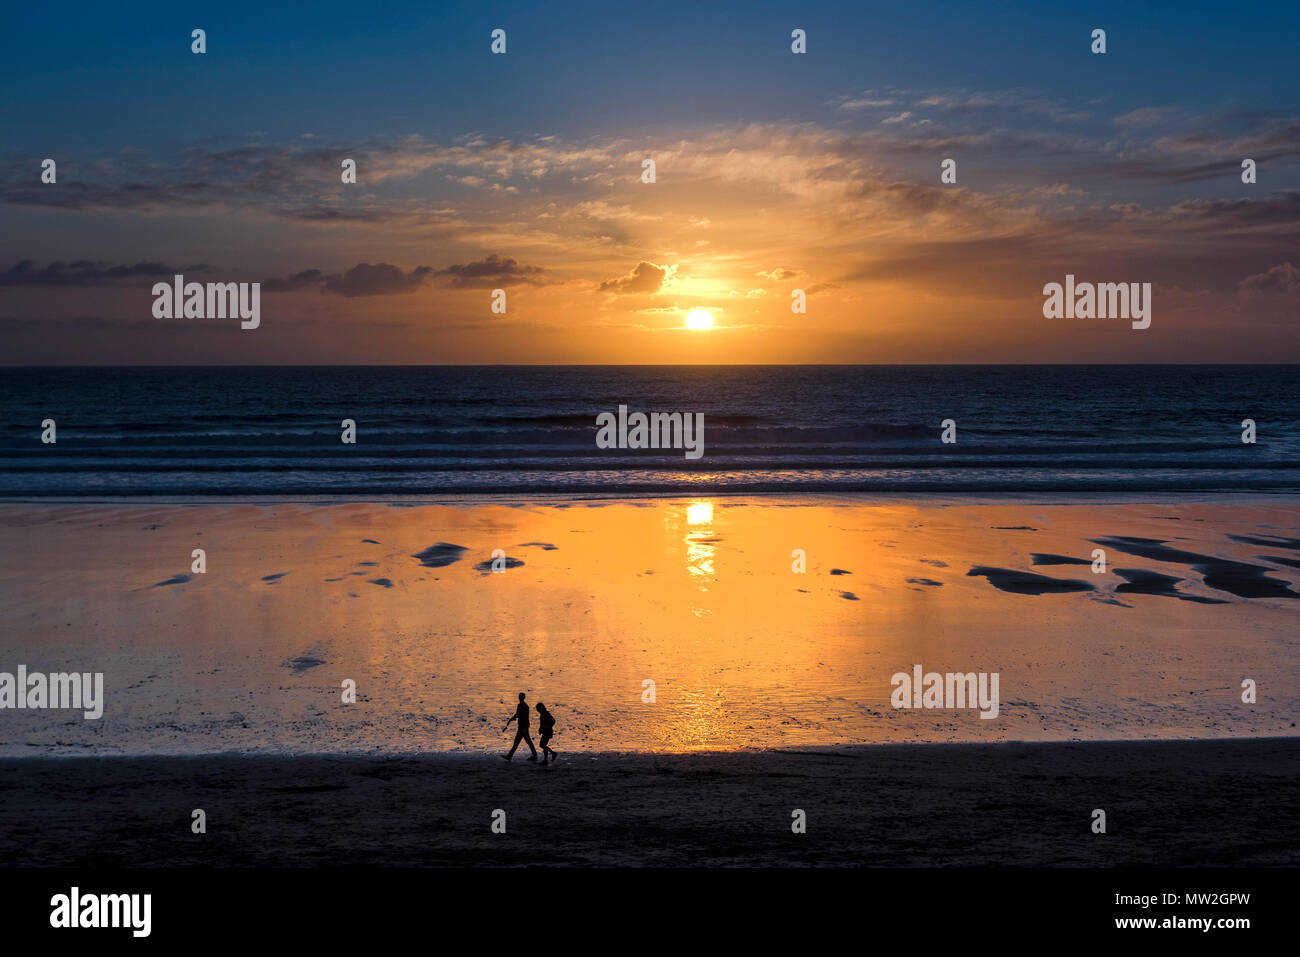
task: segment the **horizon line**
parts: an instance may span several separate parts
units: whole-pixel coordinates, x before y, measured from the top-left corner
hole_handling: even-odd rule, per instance
[[[751,368],[932,368],[936,367],[1001,368],[1087,367],[1094,368],[1204,367],[1239,368],[1276,367],[1298,367],[1300,362],[1290,361],[1224,362],[1171,362],[921,362],[763,363],[348,363],[253,363],[177,364],[155,363],[119,364],[0,364],[0,370],[119,369],[349,369],[367,368],[386,369],[411,368]]]

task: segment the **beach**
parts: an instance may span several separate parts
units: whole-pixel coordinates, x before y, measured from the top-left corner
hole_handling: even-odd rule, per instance
[[[512,498],[433,503],[13,503],[0,505],[0,586],[5,594],[0,671],[103,673],[102,718],[70,710],[7,708],[0,752],[0,850],[12,865],[233,866],[429,865],[1214,866],[1293,864],[1300,855],[1295,619],[1300,547],[1289,499],[1259,495],[1209,503],[800,496],[622,499]],[[895,707],[894,679],[917,672],[997,675],[998,707]],[[503,729],[521,691],[557,716],[556,765],[500,760],[513,735]],[[206,812],[207,834],[190,833],[193,809]],[[1107,834],[1091,833],[1094,809],[1107,812]],[[506,813],[506,835],[489,830],[494,811]],[[792,833],[793,811],[805,812],[807,833]]]
[[[0,759],[0,855],[12,867],[487,867],[586,866],[1165,867],[1293,866],[1300,855],[1300,740],[1253,740],[872,746],[844,749],[683,754],[592,754],[564,756],[551,768],[462,755],[411,757],[218,755],[194,757]],[[206,834],[191,833],[194,808],[206,811]],[[1096,808],[1107,812],[1105,835],[1090,830]],[[806,834],[791,831],[795,809],[806,812]],[[493,811],[505,813],[505,833],[492,833]]]
[[[509,745],[501,730],[521,690],[558,715],[558,751],[671,753],[911,742],[1237,738],[1294,735],[1300,684],[1295,652],[1300,544],[1289,498],[1260,495],[1210,503],[1158,501],[1127,503],[794,496],[586,500],[511,499],[453,504],[0,504],[0,587],[4,594],[0,670],[104,674],[104,714],[98,721],[67,710],[6,710],[1,756],[256,754],[491,754]],[[893,708],[891,679],[918,666],[926,672],[998,674],[1001,703],[992,721],[973,708]],[[1106,572],[1092,571],[1096,548],[1106,550]],[[195,548],[204,549],[206,572],[192,572]],[[1246,678],[1256,683],[1256,701],[1242,701]],[[342,701],[347,681],[356,682],[356,703]]]

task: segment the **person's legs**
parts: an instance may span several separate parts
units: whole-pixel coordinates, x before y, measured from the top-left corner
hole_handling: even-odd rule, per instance
[[[542,757],[543,763],[546,763],[549,754],[551,753],[549,747],[549,742],[552,737],[548,734],[543,734],[540,739],[539,743],[542,750]]]
[[[507,754],[508,758],[512,757],[519,745],[527,736],[525,729],[518,729],[513,744]],[[530,741],[530,747],[532,746]]]
[[[520,734],[528,745],[531,752],[531,756],[530,760],[536,760],[537,754],[537,750],[533,743],[532,739],[528,733],[527,729],[521,729]]]

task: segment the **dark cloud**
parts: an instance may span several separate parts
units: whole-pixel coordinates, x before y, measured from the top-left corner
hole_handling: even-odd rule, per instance
[[[1165,158],[1098,163],[1085,167],[1078,167],[1071,171],[1078,175],[1105,175],[1135,179],[1156,183],[1181,184],[1222,178],[1240,170],[1240,162],[1238,158],[1193,164],[1176,164]]]
[[[1284,190],[1262,199],[1237,199],[1189,200],[1173,206],[1170,211],[1172,223],[1180,229],[1187,227],[1222,229],[1232,228],[1241,229],[1264,227],[1274,228],[1290,226],[1294,228],[1300,226],[1300,190]]]
[[[130,284],[131,280],[144,280],[186,273],[207,272],[210,268],[203,264],[175,267],[156,261],[144,261],[129,265],[107,265],[88,260],[55,261],[39,269],[32,260],[25,258],[0,275],[0,286],[43,286],[68,287],[102,285],[114,283]]]
[[[489,288],[523,284],[540,285],[547,283],[541,274],[547,272],[542,267],[523,265],[511,258],[491,254],[482,260],[460,265],[454,265],[438,271],[438,275],[449,277],[448,287],[453,288]]]
[[[676,266],[660,266],[647,261],[640,261],[629,275],[604,281],[599,284],[598,290],[618,294],[653,294],[661,289],[665,281],[675,273]]]
[[[419,266],[406,273],[400,267],[384,263],[373,264],[362,263],[353,267],[340,276],[329,276],[324,279],[322,291],[348,297],[362,297],[411,293],[421,287],[436,271],[430,266]]]
[[[1113,147],[1091,162],[1065,168],[1066,175],[1106,178],[1126,178],[1158,184],[1179,184],[1222,179],[1230,182],[1240,174],[1242,160],[1249,157],[1262,167],[1289,162],[1300,156],[1300,123],[1290,120],[1262,130],[1226,131],[1217,128],[1192,130],[1163,137],[1151,144],[1147,155],[1126,157],[1111,155]],[[1187,162],[1188,156],[1217,157],[1196,162]]]
[[[60,164],[57,185],[41,184],[36,177],[23,175],[25,160],[4,159],[0,164],[0,204],[85,211],[108,210],[149,213],[168,210],[189,211],[256,207],[257,211],[304,222],[381,222],[412,217],[409,210],[368,207],[354,208],[338,195],[340,160],[344,155],[357,160],[362,169],[370,170],[421,153],[411,147],[368,145],[338,149],[251,145],[219,150],[193,145],[166,159],[139,155],[104,164],[72,158]],[[322,190],[325,185],[335,188],[334,196]]]
[[[209,206],[229,198],[234,192],[228,188],[205,182],[189,182],[178,184],[147,184],[131,182],[117,184],[66,182],[68,173],[61,169],[58,185],[19,183],[0,187],[0,205],[30,206],[76,210],[98,210],[102,209],[151,211],[161,209],[195,209]]]
[[[261,286],[263,292],[289,292],[321,288],[327,277],[318,269],[309,269],[289,276],[283,279],[276,278],[262,281]]]
[[[1247,293],[1290,295],[1300,294],[1300,270],[1289,261],[1277,265],[1263,273],[1252,275],[1241,281],[1239,288],[1241,292]]]
[[[523,265],[512,258],[491,254],[482,260],[440,269],[423,264],[405,272],[401,267],[385,263],[361,263],[342,273],[326,273],[318,269],[308,269],[283,278],[263,280],[262,291],[279,293],[312,290],[348,297],[363,297],[412,293],[439,277],[448,277],[447,287],[452,289],[491,288],[523,284],[543,285],[548,281],[541,276],[547,271],[542,267]]]

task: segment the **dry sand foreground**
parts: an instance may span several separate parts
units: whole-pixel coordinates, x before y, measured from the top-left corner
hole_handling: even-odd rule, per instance
[[[1293,866],[1300,861],[1300,739],[1240,741],[878,746],[832,751],[672,755],[581,755],[547,768],[473,756],[353,758],[339,756],[43,759],[0,760],[0,858],[12,866],[471,866],[602,865],[716,866],[759,865]],[[198,806],[207,812],[208,834],[190,833],[190,812]],[[1108,834],[1090,833],[1093,808],[1108,812]],[[807,812],[807,834],[791,833],[791,810]],[[492,811],[506,811],[506,835],[490,833]]]
[[[851,745],[874,742],[1256,737],[1294,734],[1300,685],[1296,640],[1300,547],[1294,498],[1264,496],[1217,504],[891,501],[861,497],[763,497],[433,505],[2,505],[0,513],[0,670],[104,672],[107,702],[99,722],[57,711],[0,711],[0,756],[94,754],[493,752],[506,746],[500,730],[520,689],[558,715],[558,750],[664,752]],[[983,721],[974,710],[901,711],[890,708],[890,676],[920,663],[927,670],[1000,673],[1000,715]],[[1094,575],[1088,561],[1101,542],[1108,552],[1108,570]],[[207,573],[191,574],[191,551],[206,549]],[[1258,702],[1241,702],[1241,680],[1258,682]],[[358,703],[341,703],[341,682],[356,680]],[[806,573],[791,571],[794,550],[806,553]],[[655,681],[656,702],[642,702],[644,681]],[[497,548],[508,570],[490,571]]]

